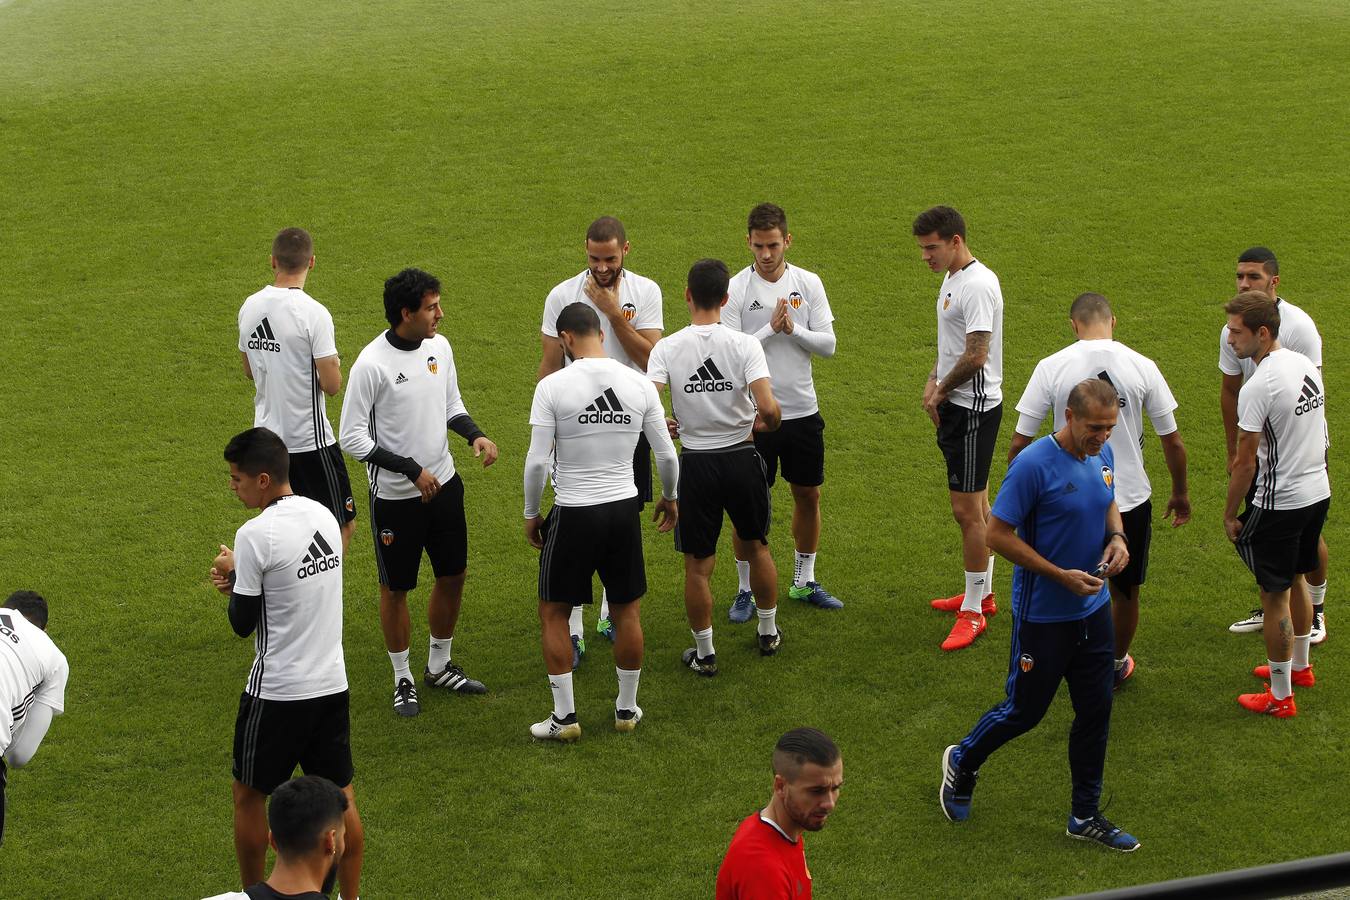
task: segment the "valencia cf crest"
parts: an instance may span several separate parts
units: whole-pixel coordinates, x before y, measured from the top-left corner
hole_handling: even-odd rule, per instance
[[[635,318],[636,312],[636,308],[634,304],[630,303],[624,303],[622,306],[622,313],[625,321],[631,322]]]
[[[1102,478],[1104,483],[1108,488],[1112,486],[1113,482],[1113,472],[1109,466],[1103,465],[1101,469]]]
[[[943,301],[942,307],[944,311],[948,309],[951,303],[951,295],[952,294],[948,293]]]
[[[428,371],[433,375],[437,374],[438,370],[438,362],[435,356],[429,356],[426,363]]]
[[[351,497],[347,497],[344,504],[345,508],[347,512],[354,512],[354,499]]]
[[[391,529],[382,529],[379,534],[380,543],[386,546],[390,546],[394,542],[395,536]]]
[[[1028,673],[1034,668],[1034,659],[1031,655],[1023,653],[1019,659],[1019,668],[1024,673]]]
[[[803,298],[800,292],[792,291],[787,298],[789,303],[794,310],[799,309],[803,302]]]

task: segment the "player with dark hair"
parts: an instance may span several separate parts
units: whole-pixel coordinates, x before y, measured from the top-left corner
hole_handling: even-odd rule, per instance
[[[758,647],[763,656],[775,655],[783,639],[776,622],[777,575],[768,545],[771,508],[764,461],[753,443],[754,434],[772,432],[780,425],[781,411],[771,389],[769,368],[761,344],[751,336],[722,326],[720,312],[728,300],[729,273],[722,260],[706,259],[697,261],[689,271],[685,296],[693,324],[660,341],[649,356],[648,376],[660,391],[670,384],[672,409],[682,444],[680,460],[681,518],[675,529],[675,548],[685,554],[685,605],[696,646],[685,651],[682,662],[698,675],[711,676],[718,672],[713,641],[711,577],[724,514],[731,517],[736,545],[749,550],[747,558],[758,598]]]
[[[466,440],[485,468],[495,462],[499,451],[469,415],[461,397],[450,343],[437,330],[443,315],[439,280],[425,272],[411,267],[385,281],[383,304],[390,327],[363,349],[353,366],[341,416],[340,439],[343,450],[365,463],[370,484],[371,522],[380,586],[380,621],[395,681],[393,708],[401,716],[417,716],[420,707],[409,661],[411,634],[407,595],[416,585],[424,549],[436,578],[428,600],[429,654],[424,683],[460,694],[483,694],[487,688],[452,662],[452,642],[462,602],[467,564],[467,530],[464,505],[464,486],[449,451],[447,428]]]
[[[4,839],[6,806],[7,765],[18,769],[28,764],[36,753],[54,717],[64,712],[64,694],[69,674],[67,659],[46,633],[49,612],[46,600],[36,592],[22,590],[11,593],[0,610],[0,675],[0,845]]]
[[[274,238],[270,260],[276,281],[247,298],[238,315],[239,344],[244,372],[255,383],[255,426],[268,428],[282,437],[291,456],[289,479],[295,492],[328,506],[341,525],[344,552],[354,531],[355,507],[348,474],[326,413],[325,396],[335,396],[341,388],[342,378],[331,313],[303,290],[315,262],[312,237],[302,228],[286,228]]]
[[[828,736],[815,728],[791,729],[778,740],[772,757],[773,791],[769,805],[744,819],[735,833],[719,869],[716,885],[716,900],[798,900],[812,895],[812,878],[805,864],[803,831],[820,831],[837,803],[844,780],[842,759],[838,748]]]
[[[990,546],[1014,564],[1012,608],[1015,619],[1005,700],[987,711],[961,743],[947,747],[943,755],[940,800],[944,814],[952,821],[967,820],[979,770],[994,751],[1039,724],[1063,680],[1068,685],[1075,716],[1068,740],[1072,783],[1072,808],[1065,831],[1072,838],[1095,841],[1113,850],[1131,852],[1140,842],[1105,819],[1099,810],[1113,693],[1113,627],[1105,578],[1119,574],[1129,562],[1129,553],[1115,499],[1114,456],[1108,440],[1118,420],[1119,396],[1109,381],[1094,377],[1078,383],[1069,393],[1062,428],[1032,443],[1012,461],[994,504],[988,530]]]
[[[761,203],[748,214],[746,243],[754,261],[729,281],[727,302],[720,315],[725,328],[753,335],[762,345],[782,419],[779,429],[754,433],[756,448],[765,463],[768,484],[772,486],[780,469],[784,481],[789,484],[793,500],[792,531],[795,552],[790,597],[830,611],[845,604],[822,587],[815,573],[822,524],[820,499],[825,470],[825,421],[822,417],[813,379],[813,357],[831,358],[837,350],[833,313],[820,276],[786,262],[785,255],[792,242],[784,209],[772,203]],[[734,623],[748,622],[756,608],[758,586],[752,584],[751,559],[756,552],[752,542],[733,541],[738,572],[738,588],[728,616]],[[766,607],[776,605],[776,599],[758,597]]]
[[[624,267],[630,247],[622,221],[612,216],[600,216],[588,227],[585,238],[587,269],[552,288],[545,301],[541,329],[541,357],[536,379],[540,380],[564,367],[566,361],[555,323],[566,306],[580,301],[598,314],[606,355],[638,373],[645,373],[649,354],[663,332],[662,298],[659,284]],[[640,433],[631,464],[640,507],[652,500],[651,451],[647,438]],[[585,652],[584,629],[581,606],[575,607],[569,619],[574,669]],[[612,641],[615,637],[607,594],[602,592],[597,631]]]
[[[251,885],[263,878],[267,845],[266,800],[300,766],[307,775],[321,775],[340,787],[345,799],[348,852],[341,862],[341,879],[345,896],[358,897],[363,851],[363,832],[352,789],[349,700],[342,640],[342,556],[338,522],[324,505],[293,493],[288,482],[289,458],[283,439],[266,428],[254,428],[232,437],[223,454],[229,464],[231,488],[247,508],[262,511],[237,530],[234,550],[222,545],[209,573],[215,587],[229,597],[228,618],[238,637],[254,636],[255,658],[239,703],[234,736],[233,766],[234,838],[242,885]]]

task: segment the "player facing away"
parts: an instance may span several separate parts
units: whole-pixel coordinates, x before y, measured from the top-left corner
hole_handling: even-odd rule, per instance
[[[838,748],[828,736],[815,728],[791,729],[779,738],[772,757],[773,785],[769,805],[744,819],[733,837],[717,874],[715,900],[808,900],[812,895],[812,878],[805,861],[803,833],[821,831],[837,803],[844,782],[842,758]]]
[[[785,212],[773,203],[762,203],[751,210],[747,220],[747,243],[754,261],[731,279],[721,317],[724,327],[752,335],[763,345],[775,394],[781,408],[782,422],[778,430],[755,432],[756,449],[765,462],[770,487],[780,469],[793,497],[792,531],[795,549],[793,580],[788,595],[822,609],[840,609],[845,604],[822,587],[815,574],[821,529],[820,493],[824,478],[825,426],[813,384],[813,356],[832,357],[837,348],[831,307],[819,275],[787,263],[784,256],[792,241]],[[747,623],[755,610],[756,596],[750,569],[751,546],[733,541],[738,571],[738,588],[729,613],[730,622]]]
[[[353,794],[348,691],[342,642],[342,555],[338,522],[324,505],[293,493],[286,478],[290,465],[284,441],[267,428],[254,428],[232,437],[223,454],[229,468],[231,489],[247,508],[262,511],[237,530],[234,549],[222,545],[210,571],[212,583],[229,598],[228,619],[238,637],[254,635],[255,657],[238,707],[233,744],[234,843],[243,886],[262,881],[268,840],[266,799],[300,767],[308,775],[320,775],[340,787],[346,799],[347,852],[339,868],[344,895],[358,897],[363,851],[363,833]]]
[[[1034,727],[1045,714],[1062,680],[1067,682],[1075,716],[1068,739],[1073,801],[1065,832],[1072,838],[1095,841],[1113,850],[1130,852],[1140,843],[1105,819],[1099,810],[1113,693],[1113,635],[1108,593],[1104,579],[1119,574],[1130,561],[1121,520],[1115,501],[1114,456],[1107,442],[1118,419],[1118,394],[1109,382],[1095,377],[1080,382],[1070,391],[1062,427],[1028,446],[1010,465],[994,505],[988,531],[990,546],[1015,565],[1012,585],[1014,625],[1005,699],[985,713],[959,745],[949,746],[943,754],[940,800],[944,814],[955,823],[968,818],[978,771],[998,748]]]
[[[348,797],[329,780],[318,776],[305,775],[286,781],[274,791],[267,813],[268,840],[276,854],[276,863],[268,879],[252,885],[241,891],[217,895],[206,900],[322,900],[330,895],[348,848],[346,814],[349,810]]]
[[[1322,365],[1322,339],[1312,318],[1304,311],[1278,296],[1280,280],[1278,260],[1270,249],[1258,246],[1247,249],[1238,257],[1236,278],[1237,292],[1254,291],[1264,293],[1274,301],[1280,314],[1280,346],[1306,356],[1320,372]],[[1231,474],[1236,456],[1238,437],[1238,396],[1241,388],[1256,368],[1250,359],[1239,359],[1228,341],[1229,332],[1226,323],[1220,334],[1219,368],[1222,374],[1221,410],[1225,429],[1228,470]],[[1318,566],[1305,577],[1299,574],[1297,580],[1305,583],[1313,606],[1312,644],[1322,643],[1326,636],[1325,618],[1323,606],[1327,587],[1328,551],[1324,535],[1318,541]],[[1254,609],[1248,617],[1231,624],[1230,631],[1237,633],[1263,631],[1264,609]]]
[[[1115,496],[1130,552],[1129,565],[1109,581],[1115,640],[1115,688],[1119,688],[1134,673],[1135,663],[1128,651],[1138,626],[1140,588],[1145,579],[1152,534],[1151,486],[1143,463],[1143,420],[1146,413],[1161,442],[1163,455],[1171,477],[1171,491],[1164,513],[1176,528],[1190,520],[1186,451],[1173,413],[1178,405],[1156,363],[1113,339],[1116,320],[1108,300],[1098,293],[1083,293],[1070,306],[1070,320],[1077,342],[1038,362],[1017,406],[1019,417],[1009,450],[1009,463],[1032,442],[1047,414],[1053,418],[1053,431],[1063,427],[1068,394],[1084,378],[1096,377],[1112,383],[1119,395],[1119,417],[1109,442],[1115,461]]]
[[[567,362],[555,326],[563,308],[579,301],[597,311],[607,356],[637,372],[644,374],[652,347],[661,339],[663,328],[662,296],[657,283],[625,268],[625,260],[631,248],[622,222],[613,216],[602,216],[590,224],[585,239],[587,269],[552,288],[546,299],[541,324],[541,357],[537,376],[539,380],[563,368]],[[647,438],[640,433],[631,463],[640,506],[652,501],[651,448]],[[576,606],[568,622],[573,646],[573,668],[585,653],[582,606]],[[596,631],[612,641],[615,637],[607,594],[603,593]]]
[[[985,540],[990,509],[986,484],[1002,414],[1002,324],[1003,300],[997,276],[973,256],[966,242],[966,224],[961,214],[949,206],[935,206],[917,216],[912,230],[927,266],[945,274],[937,297],[938,357],[924,388],[923,407],[937,429],[937,443],[945,459],[951,509],[961,531],[964,572],[964,592],[930,602],[935,609],[957,612],[957,620],[941,647],[945,652],[969,647],[986,628],[986,616],[997,612],[993,588],[994,557]]]
[[[777,573],[767,544],[772,511],[764,464],[752,438],[757,433],[770,433],[780,425],[781,411],[772,391],[764,350],[754,337],[722,326],[719,315],[728,298],[729,271],[723,261],[704,258],[690,267],[685,296],[692,324],[657,343],[649,359],[647,375],[660,391],[670,385],[672,409],[679,428],[681,517],[675,528],[675,548],[685,556],[685,607],[696,646],[683,652],[684,665],[701,676],[716,676],[718,669],[713,641],[711,577],[724,513],[732,518],[735,541],[748,562],[758,604],[757,645],[762,656],[776,655],[783,639],[776,622]]]
[[[424,683],[460,694],[483,694],[487,689],[452,661],[452,642],[462,603],[467,563],[467,536],[463,483],[448,449],[447,428],[466,440],[485,469],[496,461],[499,451],[469,415],[461,397],[451,345],[437,330],[442,316],[440,281],[427,273],[411,267],[386,280],[384,288],[385,315],[390,327],[362,350],[352,368],[339,426],[342,449],[365,464],[370,485],[371,525],[380,584],[380,621],[394,676],[393,711],[402,716],[417,716],[420,707],[409,661],[411,634],[407,595],[417,584],[422,555],[425,550],[435,579],[428,601],[429,651]]]
[[[639,610],[647,587],[642,547],[639,494],[632,479],[631,462],[639,433],[644,433],[654,450],[664,492],[653,510],[661,532],[672,530],[677,520],[678,462],[656,389],[646,378],[606,354],[600,319],[591,306],[577,301],[564,307],[554,325],[569,366],[542,379],[536,386],[530,417],[532,438],[524,469],[524,530],[528,544],[541,551],[539,567],[539,609],[541,644],[554,704],[552,714],[529,728],[533,738],[573,742],[582,734],[575,707],[568,622],[572,608],[591,602],[591,580],[596,573],[607,591],[615,632],[614,656],[618,681],[614,726],[618,732],[633,732],[643,715],[636,701],[644,649]],[[555,502],[546,519],[539,516],[540,503],[552,459]]]
[[[276,280],[247,298],[238,314],[239,345],[244,373],[255,383],[254,426],[267,428],[282,437],[290,454],[290,482],[294,493],[316,500],[330,509],[341,525],[342,547],[345,554],[354,528],[356,512],[349,476],[326,413],[326,396],[335,396],[341,388],[342,378],[332,316],[325,307],[304,292],[305,282],[315,263],[312,237],[302,228],[286,228],[273,241],[270,262]]]
[[[0,611],[0,675],[0,846],[4,839],[6,811],[7,766],[22,768],[32,760],[49,728],[53,717],[64,713],[64,693],[70,671],[65,656],[46,633],[49,612],[47,603],[41,595],[31,591],[16,591],[9,596]]]
[[[1281,308],[1266,293],[1247,290],[1227,303],[1229,342],[1238,359],[1251,360],[1256,367],[1240,389],[1237,412],[1239,433],[1224,513],[1224,529],[1259,584],[1268,661],[1252,673],[1269,681],[1264,692],[1238,696],[1238,702],[1249,710],[1282,718],[1296,714],[1293,686],[1310,687],[1315,683],[1309,655],[1313,610],[1306,583],[1296,576],[1313,572],[1318,566],[1318,544],[1329,506],[1330,490],[1325,457],[1328,445],[1324,393],[1320,372],[1309,358],[1280,346]],[[1246,510],[1239,515],[1238,506],[1251,491]]]

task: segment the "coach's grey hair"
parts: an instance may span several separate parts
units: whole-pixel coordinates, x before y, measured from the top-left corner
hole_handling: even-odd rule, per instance
[[[1096,377],[1082,380],[1070,392],[1067,403],[1069,409],[1077,416],[1082,417],[1090,414],[1091,408],[1102,407],[1117,408],[1119,396],[1115,388],[1109,381]]]

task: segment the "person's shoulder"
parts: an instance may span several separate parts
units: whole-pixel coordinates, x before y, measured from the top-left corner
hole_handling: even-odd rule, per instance
[[[387,329],[381,331],[372,338],[359,352],[356,362],[358,363],[371,358],[381,353],[384,347],[391,346],[386,337]]]
[[[266,285],[253,293],[248,295],[241,306],[241,313],[251,306],[255,306],[266,301],[268,297],[272,296],[274,292],[272,285]]]
[[[585,269],[579,273],[560,282],[552,288],[546,298],[546,304],[559,303],[565,304],[577,295],[589,271]]]
[[[997,274],[981,260],[975,259],[967,272],[968,278],[968,284],[977,285],[999,289],[1000,283]]]
[[[753,265],[748,265],[731,276],[728,289],[730,293],[736,291],[743,291],[746,287],[753,272]]]
[[[429,352],[443,352],[447,354],[452,353],[452,347],[447,337],[443,334],[439,332],[426,340],[422,343],[422,349]]]
[[[660,286],[656,281],[631,270],[624,269],[624,279],[632,279],[631,285],[634,289],[647,293],[654,292],[660,294]]]
[[[229,892],[211,896],[203,900],[249,900],[248,895],[243,892]]]

